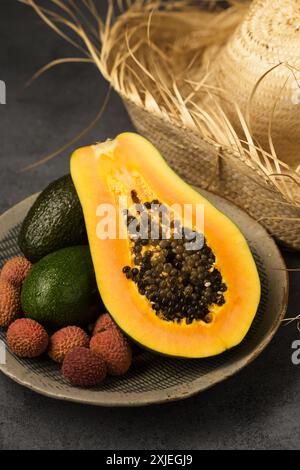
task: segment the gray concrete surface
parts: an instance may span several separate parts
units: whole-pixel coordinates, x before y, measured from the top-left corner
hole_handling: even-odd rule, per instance
[[[300,367],[291,363],[291,343],[300,336],[295,324],[281,328],[271,344],[256,361],[234,377],[210,390],[189,400],[166,405],[140,409],[102,409],[55,401],[35,394],[0,374],[0,449],[232,449],[297,449],[300,445]],[[21,169],[41,156],[63,144],[91,120],[104,98],[107,86],[93,67],[86,65],[62,65],[38,80],[30,87],[25,89],[24,84],[37,69],[53,58],[75,54],[68,46],[47,29],[31,10],[13,0],[0,0],[0,78],[7,83],[7,104],[0,107],[0,213],[35,191],[40,190],[51,180],[67,171],[69,151],[49,163],[26,173],[20,173]],[[80,141],[80,145],[111,137],[123,130],[132,128],[119,97],[113,95],[103,118],[92,132]],[[288,315],[300,314],[299,274],[292,273]],[[289,267],[300,267],[300,254],[282,252]]]

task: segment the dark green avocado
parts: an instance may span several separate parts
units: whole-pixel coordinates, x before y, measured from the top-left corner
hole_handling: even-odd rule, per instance
[[[48,255],[34,265],[22,286],[21,299],[22,309],[26,317],[33,319],[46,326],[57,328],[69,325],[86,325],[94,321],[104,308],[98,290],[90,251],[88,246],[77,246],[63,249]]]
[[[34,263],[50,253],[66,247],[87,244],[87,237],[83,214],[79,199],[74,185],[70,175],[68,174],[51,183],[39,196],[29,211],[21,227],[18,240],[19,245],[26,258]]]

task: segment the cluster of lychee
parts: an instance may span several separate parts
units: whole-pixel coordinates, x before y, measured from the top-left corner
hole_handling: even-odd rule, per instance
[[[51,359],[61,365],[62,374],[72,385],[86,387],[97,385],[104,380],[107,374],[114,375],[124,375],[128,370],[132,361],[132,352],[130,344],[108,314],[104,313],[99,317],[92,329],[91,337],[81,328],[77,326],[67,326],[57,331],[49,337],[45,328],[34,320],[21,317],[20,293],[22,285],[31,268],[31,264],[23,257],[14,257],[5,264],[0,274],[0,326],[7,329],[7,344],[11,351],[20,358],[35,358],[46,352]]]

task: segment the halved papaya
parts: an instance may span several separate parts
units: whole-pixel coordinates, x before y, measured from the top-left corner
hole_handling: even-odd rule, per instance
[[[249,329],[257,310],[260,298],[260,283],[256,266],[246,240],[235,224],[172,171],[160,154],[150,142],[135,133],[123,133],[113,140],[76,150],[71,159],[71,174],[81,202],[84,214],[98,286],[104,303],[115,321],[126,334],[145,347],[160,353],[179,357],[198,358],[216,355],[240,343]],[[199,207],[204,210],[204,228],[198,211]],[[182,219],[182,207],[189,209]],[[125,200],[130,207],[124,207]]]

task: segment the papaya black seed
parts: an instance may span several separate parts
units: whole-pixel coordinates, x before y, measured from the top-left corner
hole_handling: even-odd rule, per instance
[[[164,269],[164,265],[161,263],[157,263],[159,264],[156,264],[155,268],[155,272],[159,274],[162,273],[163,269]]]
[[[164,249],[170,246],[170,242],[167,240],[162,240],[159,242],[159,246],[163,249]]]
[[[165,263],[163,266],[164,272],[169,273],[171,272],[172,268],[172,264],[170,263]]]
[[[132,191],[131,189],[131,196],[133,203],[138,204],[141,202],[137,194],[137,191],[133,189]]]
[[[137,254],[141,253],[142,249],[142,246],[138,243],[136,243],[133,249],[133,251],[136,255]]]
[[[187,285],[184,290],[184,295],[187,296],[192,294],[193,292],[193,287],[191,285]]]

